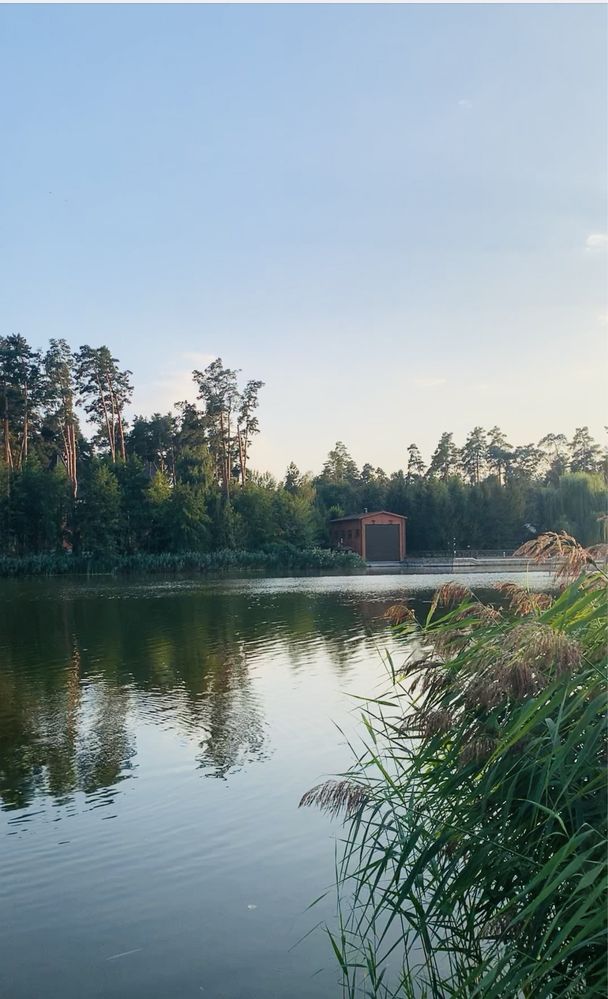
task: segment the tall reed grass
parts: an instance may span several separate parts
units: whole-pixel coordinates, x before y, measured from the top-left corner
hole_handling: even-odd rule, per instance
[[[301,549],[285,544],[277,544],[260,551],[222,550],[208,553],[194,552],[122,555],[117,554],[81,555],[53,554],[32,555],[20,557],[0,556],[0,577],[101,573],[160,573],[193,572],[207,573],[233,571],[271,572],[294,571],[330,571],[351,572],[364,571],[365,563],[355,554],[317,548]]]
[[[561,591],[553,598],[508,586],[502,594],[503,608],[480,604],[469,589],[449,583],[436,593],[425,622],[419,625],[406,607],[391,611],[398,632],[407,639],[408,659],[400,669],[391,662],[391,686],[385,696],[369,701],[364,711],[365,745],[348,774],[309,791],[301,801],[346,815],[345,838],[338,870],[340,924],[330,934],[347,997],[486,997],[490,999],[596,997],[607,996],[607,758],[606,697],[607,579],[594,554],[563,535],[542,539],[525,553],[534,557],[568,554]]]

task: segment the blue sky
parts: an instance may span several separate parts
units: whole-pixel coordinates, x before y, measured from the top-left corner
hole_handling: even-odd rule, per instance
[[[459,441],[474,424],[501,425],[516,444],[586,424],[602,439],[606,374],[606,8],[601,6],[5,6],[0,9],[0,295],[2,332],[21,332],[36,346],[61,335],[73,344],[106,342],[135,375],[134,411],[148,414],[192,394],[188,371],[216,356],[264,382],[254,463],[280,474],[292,458],[304,469],[317,469],[334,441],[344,439],[356,459],[391,469],[404,465],[406,445],[415,440],[427,456],[443,430],[453,428]]]

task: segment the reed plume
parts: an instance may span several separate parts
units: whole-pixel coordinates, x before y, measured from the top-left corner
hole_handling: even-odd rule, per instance
[[[564,531],[560,532],[549,531],[523,544],[514,554],[518,556],[531,558],[535,563],[557,562],[556,577],[565,583],[572,582],[580,577],[582,573],[591,568],[599,571],[599,561],[605,561],[608,556],[608,544],[595,545],[591,548],[585,548],[578,543],[574,537]]]
[[[344,779],[339,781],[329,780],[310,789],[303,795],[297,807],[309,807],[315,805],[322,811],[335,817],[343,813],[348,819],[355,813],[368,801],[369,793],[365,788],[348,780]]]

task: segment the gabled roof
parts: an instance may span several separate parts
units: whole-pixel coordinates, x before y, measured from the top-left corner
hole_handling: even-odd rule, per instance
[[[381,514],[406,520],[408,518],[404,516],[390,511],[382,510],[376,511],[368,511],[356,514],[353,514],[338,518],[333,518],[329,523],[337,523],[349,521],[361,520],[367,518],[372,518]]]

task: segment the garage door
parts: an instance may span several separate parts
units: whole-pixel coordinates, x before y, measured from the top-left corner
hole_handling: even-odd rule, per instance
[[[370,561],[400,561],[400,541],[398,524],[369,524],[365,526],[366,550],[366,559]]]

